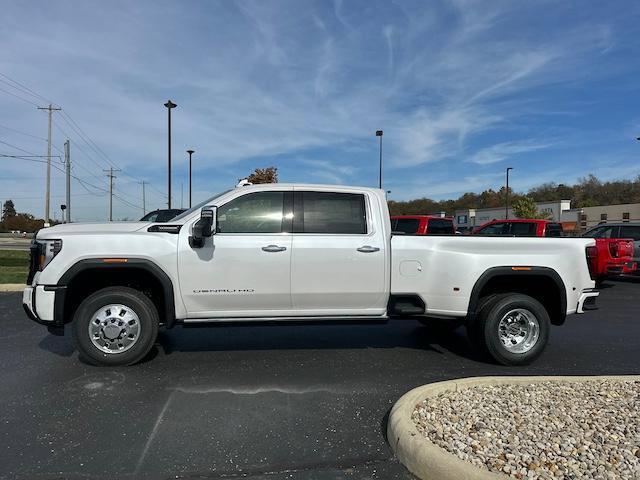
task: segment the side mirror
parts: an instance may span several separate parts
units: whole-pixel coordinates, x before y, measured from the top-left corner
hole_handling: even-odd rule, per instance
[[[189,238],[189,243],[192,248],[201,248],[204,246],[205,238],[209,237],[215,234],[216,214],[217,210],[215,206],[201,208],[201,218],[193,225],[192,234]]]

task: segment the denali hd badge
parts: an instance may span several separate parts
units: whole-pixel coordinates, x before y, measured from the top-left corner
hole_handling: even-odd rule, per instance
[[[224,294],[247,293],[252,293],[256,290],[252,289],[197,289],[192,291],[196,294],[210,294],[208,293],[217,294]]]

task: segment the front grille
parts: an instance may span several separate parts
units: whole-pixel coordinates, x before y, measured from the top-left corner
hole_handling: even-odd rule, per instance
[[[34,240],[30,247],[30,254],[29,271],[27,279],[27,286],[31,284],[35,275],[39,268],[39,264],[42,246]]]

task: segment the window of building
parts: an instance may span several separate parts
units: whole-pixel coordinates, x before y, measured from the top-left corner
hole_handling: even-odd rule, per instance
[[[608,214],[604,213],[600,215],[600,220],[602,221],[606,221],[607,219],[607,215]]]
[[[582,222],[586,222],[587,220],[587,215],[585,214],[581,214],[580,219]]]
[[[467,224],[468,220],[468,219],[467,215],[458,215],[457,220],[457,224],[461,225],[462,224]]]
[[[630,213],[628,212],[624,212],[622,215],[622,217],[623,221],[627,221],[628,222],[630,218]]]

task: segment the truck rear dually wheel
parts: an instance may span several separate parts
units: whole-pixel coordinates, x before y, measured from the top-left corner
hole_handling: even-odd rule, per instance
[[[498,362],[504,365],[522,365],[529,364],[541,354],[547,343],[550,330],[550,321],[548,313],[542,304],[538,300],[526,295],[513,293],[497,295],[483,304],[476,318],[468,327],[470,339],[482,352],[489,355]]]
[[[157,337],[159,321],[157,310],[150,299],[139,291],[126,287],[108,287],[93,293],[81,303],[75,313],[72,328],[73,336],[81,357],[92,364],[113,366],[128,365],[138,362],[148,353]]]

